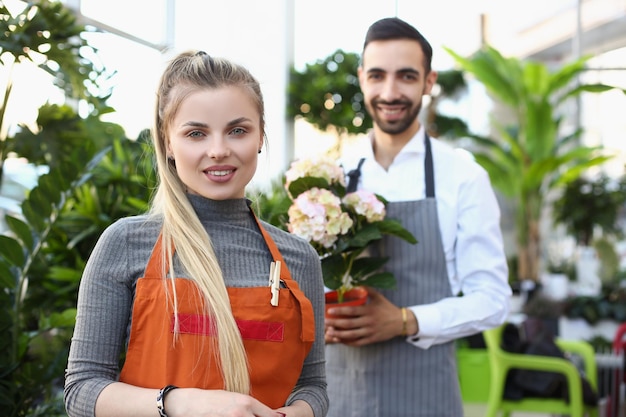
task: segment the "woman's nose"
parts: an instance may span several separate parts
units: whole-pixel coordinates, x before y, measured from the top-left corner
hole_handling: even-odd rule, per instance
[[[226,157],[230,155],[230,149],[228,145],[228,142],[225,137],[221,136],[214,136],[209,142],[207,153],[208,156],[213,159],[221,159]]]

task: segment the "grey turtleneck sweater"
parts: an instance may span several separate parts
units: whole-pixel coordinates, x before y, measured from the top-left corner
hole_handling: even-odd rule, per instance
[[[65,404],[69,415],[73,417],[94,416],[96,400],[102,390],[111,383],[118,380],[120,355],[125,351],[130,331],[134,291],[137,279],[142,276],[161,228],[161,221],[144,215],[121,219],[113,224],[102,234],[89,259],[80,284],[76,323],[70,349],[65,382]],[[190,195],[191,203],[210,236],[224,276],[226,286],[238,287],[267,286],[269,269],[272,258],[245,199],[216,201]],[[263,222],[280,251],[293,278],[313,305],[316,325],[315,342],[305,361],[300,378],[288,401],[303,400],[310,404],[316,417],[325,416],[328,406],[326,391],[323,330],[324,292],[320,262],[314,249],[304,240]]]

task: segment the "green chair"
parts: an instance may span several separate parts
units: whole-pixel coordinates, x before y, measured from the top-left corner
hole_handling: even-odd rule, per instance
[[[587,411],[587,415],[597,417],[598,413],[597,407],[586,406],[583,401],[582,386],[579,371],[573,363],[566,359],[553,357],[529,355],[507,352],[501,348],[502,333],[505,325],[483,332],[488,352],[490,369],[490,386],[486,417],[496,417],[500,411],[506,417],[515,412],[534,412],[547,414],[566,415],[572,417],[583,417]],[[503,396],[507,374],[510,369],[525,369],[530,370],[553,371],[564,375],[567,381],[570,401],[566,403],[565,399],[551,398],[535,398],[529,397],[518,400],[506,400]],[[561,350],[579,355],[584,362],[585,375],[593,389],[597,391],[597,367],[592,346],[584,341],[567,341],[557,339],[556,343]]]

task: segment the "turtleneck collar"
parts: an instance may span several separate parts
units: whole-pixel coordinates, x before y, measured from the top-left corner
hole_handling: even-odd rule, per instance
[[[222,200],[213,200],[197,195],[188,194],[189,200],[196,213],[201,221],[229,221],[238,220],[250,216],[249,202],[246,198]]]

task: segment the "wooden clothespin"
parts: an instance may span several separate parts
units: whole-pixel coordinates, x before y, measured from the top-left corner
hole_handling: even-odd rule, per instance
[[[280,281],[280,276],[281,262],[277,261],[271,263],[270,268],[269,284],[271,291],[271,298],[270,302],[272,306],[278,306],[279,297]]]

